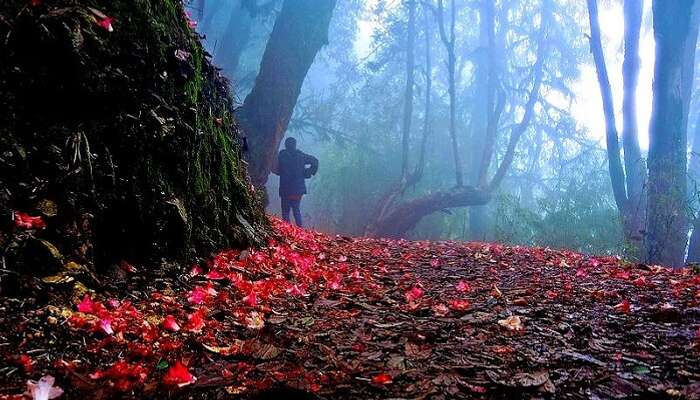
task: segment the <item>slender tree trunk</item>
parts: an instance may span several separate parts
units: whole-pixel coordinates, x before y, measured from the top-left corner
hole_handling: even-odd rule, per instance
[[[687,179],[687,165],[686,156],[687,136],[688,90],[682,89],[692,74],[687,65],[690,52],[686,50],[698,19],[693,15],[695,0],[677,0],[673,2],[654,0],[653,5],[656,46],[656,63],[654,75],[654,86],[653,109],[650,130],[648,213],[646,245],[646,255],[648,263],[657,263],[679,267],[683,265],[687,240],[688,222],[686,207]]]
[[[610,82],[601,41],[601,34],[599,22],[597,0],[587,0],[591,32],[590,41],[590,45],[596,67],[597,75],[601,93],[606,126],[606,140],[608,159],[608,163],[614,197],[618,209],[624,216],[627,203],[627,194],[625,184],[625,174],[620,154],[620,149],[614,109],[613,98]]]
[[[428,12],[424,12],[425,55],[425,80],[425,101],[423,135],[421,143],[418,163],[411,179],[411,183],[414,184],[422,178],[424,171],[427,142],[431,129],[431,109],[432,87],[432,64],[431,45],[432,41],[430,25],[430,20]]]
[[[263,187],[267,181],[278,148],[287,128],[307,73],[320,49],[327,43],[328,29],[336,0],[285,0],[266,47],[255,84],[251,92],[246,98],[239,114],[242,126],[249,139],[248,163],[251,178],[256,187]]]
[[[626,238],[632,247],[632,255],[636,258],[641,258],[644,225],[646,210],[646,163],[642,156],[638,136],[637,113],[636,98],[640,67],[639,47],[641,26],[644,0],[624,0],[625,29],[624,41],[623,84],[624,88],[623,97],[623,132],[622,137],[624,153],[624,161],[626,177],[626,185],[628,201],[623,217],[624,221]]]
[[[402,164],[401,171],[402,175],[401,180],[407,183],[409,176],[409,150],[411,126],[413,115],[413,97],[415,77],[415,51],[416,11],[416,4],[415,0],[408,0],[408,13],[409,17],[408,22],[406,48],[406,81],[403,118],[402,131]]]
[[[444,9],[443,0],[438,0],[438,9],[437,13],[440,36],[448,55],[448,80],[449,106],[450,113],[449,120],[449,132],[452,146],[455,169],[456,184],[458,188],[464,185],[462,166],[457,137],[456,132],[456,82],[455,71],[456,65],[455,42],[455,32],[456,16],[455,1],[451,0],[451,9],[450,36],[447,35],[444,17]]]

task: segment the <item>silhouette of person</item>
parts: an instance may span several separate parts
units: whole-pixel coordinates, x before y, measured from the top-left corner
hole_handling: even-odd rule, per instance
[[[285,221],[290,222],[290,211],[292,211],[297,226],[302,227],[303,225],[300,206],[303,195],[307,193],[305,180],[310,178],[317,173],[319,164],[318,159],[297,149],[297,142],[295,138],[290,137],[285,140],[285,148],[279,152],[273,172],[280,176],[279,193],[281,200],[281,204],[282,216]]]

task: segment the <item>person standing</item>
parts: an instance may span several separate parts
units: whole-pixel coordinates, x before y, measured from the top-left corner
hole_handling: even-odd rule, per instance
[[[302,227],[303,225],[300,206],[303,195],[307,193],[305,180],[310,178],[317,173],[319,164],[318,159],[297,149],[297,142],[295,138],[290,137],[285,140],[285,149],[279,152],[276,162],[276,168],[272,168],[274,173],[280,176],[279,193],[281,200],[281,204],[282,216],[285,221],[290,222],[290,210],[293,214],[296,226]]]

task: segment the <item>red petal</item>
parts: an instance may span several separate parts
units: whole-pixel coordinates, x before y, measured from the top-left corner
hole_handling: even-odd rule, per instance
[[[375,375],[372,379],[373,384],[384,385],[389,384],[393,382],[393,378],[390,375],[386,374],[377,374],[379,375]]]
[[[175,365],[171,366],[163,378],[163,383],[167,385],[182,387],[194,383],[196,379],[183,364],[178,361]]]
[[[177,323],[173,315],[167,315],[164,320],[163,323],[163,327],[168,330],[175,332],[179,331],[180,327]]]

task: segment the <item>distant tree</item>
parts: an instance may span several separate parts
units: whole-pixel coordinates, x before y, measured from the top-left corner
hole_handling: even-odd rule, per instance
[[[318,52],[328,42],[328,29],[336,0],[285,0],[267,44],[255,85],[239,111],[241,123],[249,141],[249,173],[254,184],[262,188],[266,183],[281,140],[286,131],[301,90],[306,75]]]
[[[547,55],[547,32],[551,14],[551,0],[543,0],[540,9],[540,24],[537,35],[537,48],[530,76],[530,87],[520,120],[512,126],[507,142],[507,148],[499,164],[495,166],[493,177],[489,181],[487,174],[494,160],[493,142],[495,142],[498,131],[498,123],[504,104],[497,105],[494,109],[488,108],[487,125],[485,126],[484,143],[481,152],[476,153],[479,159],[476,185],[464,186],[460,181],[461,173],[457,173],[457,186],[451,189],[433,192],[423,196],[402,201],[398,199],[381,213],[377,219],[368,225],[367,233],[376,236],[400,237],[413,228],[426,216],[444,209],[485,205],[491,200],[493,192],[497,190],[513,162],[516,148],[522,136],[529,127],[533,117],[536,103],[538,103],[545,70],[545,59]],[[490,6],[484,4],[480,11],[487,15],[493,11]],[[439,2],[437,11],[439,27],[441,23],[441,2]],[[490,87],[496,87],[497,83],[494,77],[488,77]],[[452,74],[451,65],[448,46],[448,76]],[[452,116],[452,97],[450,97],[450,113]],[[446,43],[455,43],[451,36]],[[445,33],[441,30],[441,36],[445,42]],[[449,129],[453,129],[451,120]],[[488,65],[493,66],[493,59]]]

